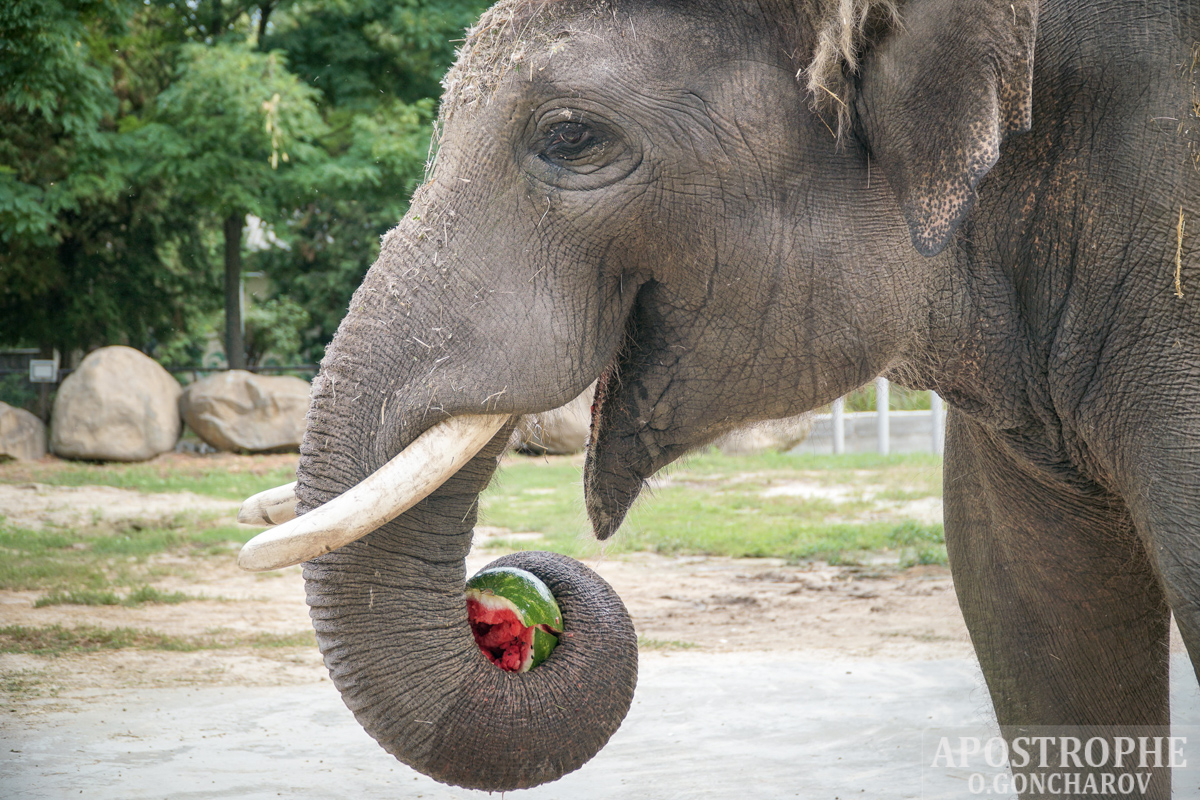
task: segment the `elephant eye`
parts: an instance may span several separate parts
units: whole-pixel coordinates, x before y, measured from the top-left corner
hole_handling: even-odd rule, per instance
[[[522,133],[515,142],[516,155],[525,171],[536,181],[565,190],[586,191],[609,185],[624,178],[642,162],[638,139],[629,136],[613,118],[620,116],[605,108],[564,108],[560,99],[555,98],[533,113],[528,120],[528,134]]]
[[[543,158],[556,162],[574,162],[588,159],[596,155],[604,149],[605,139],[599,132],[582,122],[564,122],[555,125],[547,131],[542,141],[541,154]]]

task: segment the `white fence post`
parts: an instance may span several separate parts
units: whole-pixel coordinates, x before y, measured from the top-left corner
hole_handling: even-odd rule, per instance
[[[930,396],[932,433],[932,444],[933,452],[937,454],[943,453],[944,449],[944,412],[942,400],[937,393],[931,391]]]
[[[845,454],[845,419],[844,415],[845,397],[839,397],[832,403],[832,427],[833,449],[834,454]]]
[[[875,380],[876,394],[878,452],[882,455],[888,455],[890,451],[889,397],[889,385],[887,379],[880,377]]]

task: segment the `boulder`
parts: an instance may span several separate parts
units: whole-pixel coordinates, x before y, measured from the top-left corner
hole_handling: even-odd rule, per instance
[[[590,429],[591,407],[594,391],[594,384],[566,405],[549,411],[522,417],[514,431],[510,444],[512,448],[525,453],[560,455],[578,453],[584,449]]]
[[[46,427],[38,417],[28,411],[0,402],[0,458],[7,457],[22,460],[34,460],[42,458],[46,453]]]
[[[525,453],[558,455],[578,453],[584,450],[590,430],[591,410],[595,389],[594,384],[566,405],[549,411],[522,417],[515,429],[509,446],[513,449]],[[810,413],[793,417],[756,423],[726,434],[711,444],[727,455],[746,455],[772,451],[786,452],[803,442],[811,432],[813,423]]]
[[[138,461],[152,458],[173,448],[181,432],[178,399],[182,391],[178,382],[155,361],[131,347],[112,346],[96,350],[86,356],[80,364],[62,383],[57,393],[52,414],[51,448],[56,455],[67,458],[109,461]]]
[[[185,423],[204,441],[219,450],[245,452],[298,450],[305,428],[305,416],[309,405],[310,385],[303,379],[286,376],[266,377],[239,369],[214,374],[188,386],[178,403]]]
[[[718,450],[727,455],[749,455],[770,451],[785,452],[797,446],[807,438],[813,427],[811,415],[804,414],[798,416],[776,420],[770,420],[753,424],[726,434],[712,443]]]

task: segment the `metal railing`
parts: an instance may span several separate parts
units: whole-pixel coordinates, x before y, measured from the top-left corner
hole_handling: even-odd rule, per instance
[[[855,420],[872,414],[875,418],[876,452],[887,456],[892,450],[892,421],[894,416],[903,415],[906,420],[914,416],[929,416],[928,442],[930,451],[941,454],[944,449],[945,425],[945,408],[941,398],[935,392],[930,392],[930,407],[929,411],[897,412],[889,409],[890,384],[885,378],[877,378],[874,384],[876,393],[876,409],[872,412],[862,412],[852,415]],[[845,397],[832,402],[830,415],[832,450],[835,455],[848,452],[846,436],[848,414],[845,410]],[[825,415],[817,415],[818,423],[824,422]],[[823,431],[816,432],[819,439],[823,436]]]

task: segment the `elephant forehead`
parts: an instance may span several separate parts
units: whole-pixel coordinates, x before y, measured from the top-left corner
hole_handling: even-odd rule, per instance
[[[566,18],[573,15],[579,19],[598,14],[602,4],[596,0],[500,0],[481,16],[479,22],[468,31],[466,41],[458,51],[456,61],[443,80],[444,95],[442,103],[443,115],[448,119],[459,108],[486,101],[505,77],[522,71],[536,53],[552,55],[564,48],[572,30],[565,25]]]

